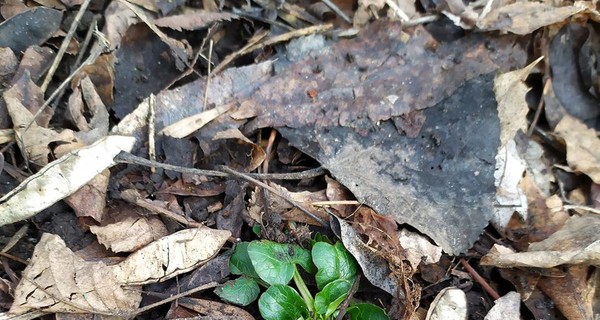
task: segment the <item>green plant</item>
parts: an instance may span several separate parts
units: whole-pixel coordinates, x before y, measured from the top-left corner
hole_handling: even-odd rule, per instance
[[[294,244],[282,244],[270,241],[255,241],[238,243],[230,259],[230,269],[233,274],[240,275],[237,279],[229,281],[214,291],[223,300],[243,306],[250,304],[257,299],[260,293],[260,285],[266,288],[258,300],[259,311],[265,320],[292,320],[305,319],[320,320],[335,319],[339,311],[339,307],[346,299],[357,276],[358,268],[356,261],[339,241],[332,245],[326,242],[318,241],[314,243],[311,252]],[[351,303],[346,311],[352,320],[372,319],[389,319],[384,311],[375,305],[366,303]],[[298,266],[314,277],[318,291],[313,297],[301,276]],[[296,289],[288,285],[293,279]]]

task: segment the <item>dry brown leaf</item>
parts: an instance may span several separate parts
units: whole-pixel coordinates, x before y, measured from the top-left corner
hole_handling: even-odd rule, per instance
[[[104,214],[104,210],[106,202],[106,193],[110,176],[110,171],[106,169],[96,176],[72,195],[64,199],[67,204],[73,209],[78,217],[83,217],[88,216],[101,223]]]
[[[318,217],[326,221],[329,219],[328,215],[311,204],[314,202],[326,200],[325,190],[314,192],[307,191],[297,192],[292,192],[281,186],[274,183],[270,183],[271,187],[277,190],[287,198],[299,204]],[[301,222],[316,225],[321,225],[320,223],[309,217],[298,209],[293,206],[288,202],[275,195],[270,195],[269,200],[269,211],[276,213],[281,214],[282,218],[286,220]],[[263,207],[252,209],[251,216],[261,222],[260,215],[256,213],[261,211]]]
[[[183,138],[191,134],[195,131],[201,128],[208,123],[220,115],[226,112],[232,108],[234,104],[225,104],[192,116],[183,119],[166,127],[159,132],[162,134],[167,135],[176,138]]]
[[[114,101],[114,97],[113,93],[115,80],[115,72],[114,67],[115,53],[113,52],[108,54],[104,54],[97,58],[93,64],[85,66],[79,76],[74,78],[73,83],[79,83],[79,77],[89,76],[95,87],[95,90],[100,96],[105,105],[111,105]]]
[[[122,262],[115,266],[111,266],[120,283],[132,285],[145,284],[164,281],[191,270],[201,265],[216,255],[231,235],[230,231],[212,229],[203,227],[195,229],[185,229],[155,241],[135,252]]]
[[[567,147],[567,161],[570,167],[575,170],[583,173],[590,177],[596,183],[600,183],[600,142],[594,129],[589,128],[579,120],[569,115],[565,115],[555,128],[555,133],[564,139]]]
[[[584,10],[584,8],[574,6],[554,7],[545,3],[539,2],[519,1],[491,11],[482,19],[477,22],[478,29],[489,31],[494,30],[499,30],[506,31],[521,35],[527,35],[540,28],[560,22]]]
[[[597,230],[600,230],[600,216],[594,215],[580,217],[576,216],[572,216],[562,228],[545,240],[530,244],[528,252],[515,253],[510,249],[499,245],[495,245],[486,256],[481,259],[481,265],[493,265],[501,268],[514,267],[526,267],[549,268],[565,264],[576,264],[600,266],[600,235]]]
[[[327,184],[326,191],[326,196],[329,201],[337,201],[354,200],[354,197],[350,191],[340,183],[333,179],[328,176],[325,176],[325,180]],[[336,211],[337,215],[342,218],[346,218],[350,216],[353,212],[355,210],[355,206],[341,205],[332,205],[331,208]]]
[[[63,149],[60,151],[69,151],[83,146],[83,144],[78,142],[74,135],[73,131],[67,129],[59,133],[52,130],[38,126],[34,121],[32,124],[33,114],[27,110],[20,100],[13,97],[3,96],[6,102],[7,108],[13,122],[18,144],[22,152],[28,160],[41,167],[45,166],[48,163],[51,156],[50,144],[56,142],[61,142]],[[54,156],[58,158],[63,155],[57,152]],[[24,130],[31,124],[28,130]]]
[[[597,296],[595,296],[600,284],[600,280],[597,267],[591,272],[588,266],[575,265],[564,268],[565,272],[561,273],[559,277],[542,277],[537,285],[542,291],[546,295],[551,299],[554,305],[562,314],[567,319],[594,319],[594,305],[597,304]]]
[[[35,249],[29,265],[23,272],[22,279],[15,291],[15,300],[10,310],[11,314],[20,314],[33,309],[42,309],[48,312],[86,313],[123,314],[134,311],[141,301],[141,292],[137,290],[129,290],[123,289],[114,276],[111,269],[101,262],[91,262],[85,261],[74,254],[58,236],[44,233]]]
[[[116,253],[123,252],[132,252],[150,243],[168,235],[168,231],[160,219],[156,216],[143,217],[131,215],[121,219],[114,223],[103,226],[90,226],[90,231],[97,236],[99,242],[105,247]]]
[[[182,31],[182,29],[189,30],[196,30],[208,27],[210,24],[224,20],[229,21],[232,19],[236,19],[239,17],[234,14],[226,12],[211,12],[204,10],[191,10],[183,14],[170,16],[161,18],[154,21],[155,25],[161,27],[167,27],[178,31]]]
[[[505,146],[515,135],[519,130],[526,131],[527,127],[527,120],[526,116],[529,110],[525,97],[528,91],[530,90],[524,82],[537,63],[543,59],[542,56],[525,67],[521,69],[497,75],[494,80],[494,90],[498,104],[497,107],[500,120],[500,132],[501,147]]]
[[[22,74],[20,75],[18,79],[14,79],[13,86],[2,94],[6,98],[13,98],[18,99],[31,114],[37,113],[44,101],[44,94],[40,88],[33,82],[30,76],[29,70],[27,70]],[[42,127],[47,128],[54,113],[51,108],[45,108],[43,112],[35,119],[37,124]]]
[[[238,307],[220,302],[201,299],[189,298],[184,298],[179,301],[179,305],[194,311],[200,314],[219,319],[222,317],[226,317],[227,319],[250,320],[254,320],[251,314],[244,310]]]

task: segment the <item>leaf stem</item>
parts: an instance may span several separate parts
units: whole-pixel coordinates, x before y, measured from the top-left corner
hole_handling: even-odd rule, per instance
[[[300,275],[298,269],[296,265],[294,265],[294,271],[293,278],[294,282],[300,293],[300,294],[307,305],[311,313],[314,313],[314,300],[304,281],[303,280]]]

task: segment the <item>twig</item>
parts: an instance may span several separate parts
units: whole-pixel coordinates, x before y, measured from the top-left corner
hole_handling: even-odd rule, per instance
[[[402,24],[402,28],[406,28],[414,26],[432,22],[438,20],[440,17],[440,15],[428,15],[430,16],[425,16],[413,19],[406,22]]]
[[[495,300],[499,299],[500,295],[487,283],[485,279],[478,274],[476,270],[473,269],[468,262],[461,258],[460,262],[463,266],[474,279],[477,283],[481,285],[484,290],[485,291]]]
[[[81,43],[78,54],[75,61],[71,66],[69,70],[73,70],[79,66],[85,54],[97,27],[97,24],[99,19],[99,15],[94,15],[92,22],[89,27],[83,42]],[[52,108],[56,108],[56,107],[60,102],[65,92],[64,87],[57,96],[54,101]]]
[[[28,226],[29,225],[25,224],[16,232],[13,235],[9,240],[8,243],[4,246],[0,252],[5,253],[7,252],[18,243],[27,232],[28,230]]]
[[[339,312],[337,318],[336,316],[336,320],[342,320],[345,314],[351,300],[358,289],[360,281],[360,273],[358,273],[349,291],[347,296],[338,308]]]
[[[81,19],[91,0],[85,0],[81,5],[73,21],[67,34],[64,39],[54,60],[48,71],[44,80],[40,88],[42,92],[45,92],[66,50],[79,24]]]
[[[156,167],[177,172],[195,175],[200,175],[218,177],[230,177],[231,175],[225,172],[213,170],[209,170],[190,168],[161,163],[155,161],[151,161],[131,154],[126,152],[122,152],[115,157],[114,161],[118,163],[140,165],[148,167]],[[317,177],[326,173],[325,169],[318,167],[320,168],[310,169],[302,172],[261,174],[253,173],[247,175],[257,179],[278,180],[299,180]]]
[[[156,307],[173,301],[178,299],[195,293],[201,291],[215,287],[219,284],[215,282],[211,282],[206,284],[205,284],[176,295],[146,306],[139,309],[132,313],[128,314],[127,318],[132,318],[140,314],[152,309]]]
[[[352,21],[339,7],[329,0],[321,0],[325,5],[333,11],[341,18],[346,22],[350,24],[352,24]]]
[[[313,219],[320,223],[323,227],[327,227],[328,224],[324,222],[321,218],[315,215],[293,200],[287,197],[274,188],[260,181],[255,179],[248,175],[234,170],[228,167],[223,166],[222,169],[226,172],[250,182],[261,187],[278,196],[307,215],[308,216]]]
[[[241,49],[236,52],[229,55],[214,69],[213,74],[216,74],[220,72],[230,63],[236,58],[245,54],[264,47],[289,40],[298,37],[317,33],[321,33],[329,30],[334,26],[330,24],[319,25],[291,31],[265,40],[261,42],[258,42],[267,35],[267,32],[259,34],[251,39],[254,43],[249,43]],[[256,37],[260,40],[253,39]]]
[[[149,104],[148,127],[148,143],[149,147],[148,154],[150,161],[156,161],[155,135],[155,111],[156,97],[152,92],[149,97]],[[152,173],[155,173],[156,169],[153,165],[150,169]]]
[[[385,2],[401,20],[404,22],[410,21],[410,17],[393,1],[395,0],[385,0]]]
[[[326,207],[324,206],[344,205],[361,205],[361,203],[357,201],[353,200],[340,200],[338,201],[320,201],[312,202],[311,204],[314,206],[321,206]]]
[[[533,119],[529,128],[527,132],[527,137],[531,137],[535,128],[536,127],[539,120],[544,107],[544,101],[543,97],[547,94],[550,88],[551,83],[551,79],[547,79],[544,84],[542,95],[542,97],[539,102]]]
[[[210,82],[211,75],[212,55],[213,45],[213,41],[211,38],[209,41],[209,51],[208,56],[207,71],[205,87],[204,93],[202,110],[201,111],[205,110],[207,106],[208,94]]]
[[[587,211],[591,213],[598,214],[600,214],[600,209],[598,209],[591,207],[580,205],[563,205],[563,208],[567,210],[582,210]]]
[[[84,67],[94,62],[100,55],[104,49],[108,47],[108,40],[106,40],[100,32],[96,31],[96,35],[99,39],[100,45],[94,47],[91,52],[89,57],[73,72],[61,83],[51,95],[47,98],[39,109],[33,117],[31,121],[27,126],[24,131],[27,131],[35,121],[35,120],[53,100],[70,82]]]
[[[189,221],[184,217],[173,212],[169,210],[156,205],[142,198],[138,192],[134,190],[127,190],[121,193],[121,197],[128,202],[139,206],[143,208],[148,210],[153,213],[162,215],[168,218],[170,218],[184,225],[192,227],[200,227],[204,225],[195,221]]]

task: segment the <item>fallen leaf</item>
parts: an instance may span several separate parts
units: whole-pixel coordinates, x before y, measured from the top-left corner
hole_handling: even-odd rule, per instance
[[[527,114],[529,110],[526,100],[526,94],[530,90],[524,82],[533,69],[544,57],[540,57],[525,67],[520,69],[497,75],[494,80],[494,90],[498,104],[497,107],[500,120],[500,135],[501,147],[505,146],[516,134],[520,130],[525,133],[527,129]]]
[[[538,283],[538,286],[544,294],[550,297],[554,305],[562,314],[567,319],[593,319],[597,313],[595,309],[598,303],[597,295],[597,291],[600,285],[600,279],[597,268],[593,268],[583,265],[567,266],[559,277],[542,277]]]
[[[162,129],[159,134],[167,135],[172,137],[181,139],[191,134],[195,131],[201,128],[208,123],[220,115],[230,110],[233,106],[231,103],[226,105],[222,105],[195,115],[185,118]]]
[[[190,298],[182,298],[178,303],[182,306],[194,311],[201,315],[212,317],[216,319],[231,319],[250,320],[254,320],[251,314],[244,310],[238,307],[223,303],[209,300]]]
[[[187,229],[177,232],[153,242],[133,253],[125,260],[117,265],[111,266],[120,284],[139,285],[164,281],[196,268],[216,255],[231,235],[230,231],[211,229],[204,227],[195,229]]]
[[[159,27],[167,27],[178,31],[187,30],[198,30],[207,27],[216,22],[223,21],[228,21],[239,18],[237,15],[226,12],[211,12],[204,10],[189,10],[183,14],[170,16],[157,19],[153,22]]]
[[[468,312],[467,311],[467,298],[464,292],[460,289],[453,287],[447,287],[440,291],[431,304],[427,313],[426,320],[432,320],[453,319],[460,320],[467,319]]]
[[[40,45],[46,42],[58,29],[62,20],[62,15],[61,11],[42,7],[38,7],[17,14],[11,17],[0,24],[0,47],[7,47],[12,49],[15,53],[19,53],[33,45]]]
[[[122,151],[130,151],[135,141],[133,137],[115,136],[108,136],[89,146],[68,154],[46,166],[41,170],[24,181],[16,188],[0,199],[0,225],[5,225],[29,218],[46,208],[72,194],[105,169],[115,164],[112,158]]]
[[[555,133],[559,136],[564,139],[567,147],[567,161],[569,165],[573,170],[584,173],[588,176],[596,183],[600,183],[600,141],[594,129],[588,127],[579,120],[566,114],[555,128]]]
[[[375,286],[398,298],[404,298],[396,296],[403,294],[398,284],[388,266],[388,262],[381,256],[374,254],[373,250],[363,243],[359,236],[350,224],[341,219],[334,217],[339,227],[339,232],[338,236],[342,241],[345,247],[357,261],[361,268],[365,277]],[[337,227],[333,227],[335,231]]]
[[[123,289],[114,276],[111,268],[100,262],[85,261],[77,256],[68,248],[60,237],[52,234],[44,233],[36,247],[28,267],[23,271],[22,278],[15,291],[15,300],[9,312],[13,314],[21,314],[28,311],[37,309],[49,312],[84,313],[100,313],[118,315],[123,315],[136,309],[141,301],[141,292],[135,288]]]
[[[494,301],[494,305],[489,311],[483,320],[520,320],[521,316],[519,310],[520,308],[521,298],[519,294],[513,291],[511,291],[500,298]]]
[[[491,31],[492,30],[499,30],[506,31],[521,35],[529,34],[542,27],[554,24],[563,21],[576,14],[584,10],[584,8],[573,6],[569,6],[555,7],[543,2],[538,2],[520,1],[496,9],[491,11],[481,20],[477,22],[477,27],[481,30]]]
[[[106,203],[106,193],[110,177],[110,171],[106,169],[99,174],[92,178],[88,183],[83,186],[73,194],[64,199],[67,204],[73,209],[78,217],[90,217],[99,222],[101,222],[104,214],[104,210]]]
[[[528,252],[515,252],[508,248],[499,245],[495,245],[486,256],[482,257],[481,262],[482,265],[493,265],[501,268],[514,267],[526,267],[549,268],[565,264],[578,264],[600,266],[600,236],[597,231],[600,227],[600,216],[595,215],[579,217],[577,216],[572,216],[563,227],[545,240],[530,244]]]
[[[98,242],[108,249],[115,253],[126,252],[132,252],[142,247],[167,235],[168,232],[163,222],[156,216],[136,216],[130,213],[128,216],[119,218],[116,222],[100,226],[90,226],[90,231],[97,236]]]

